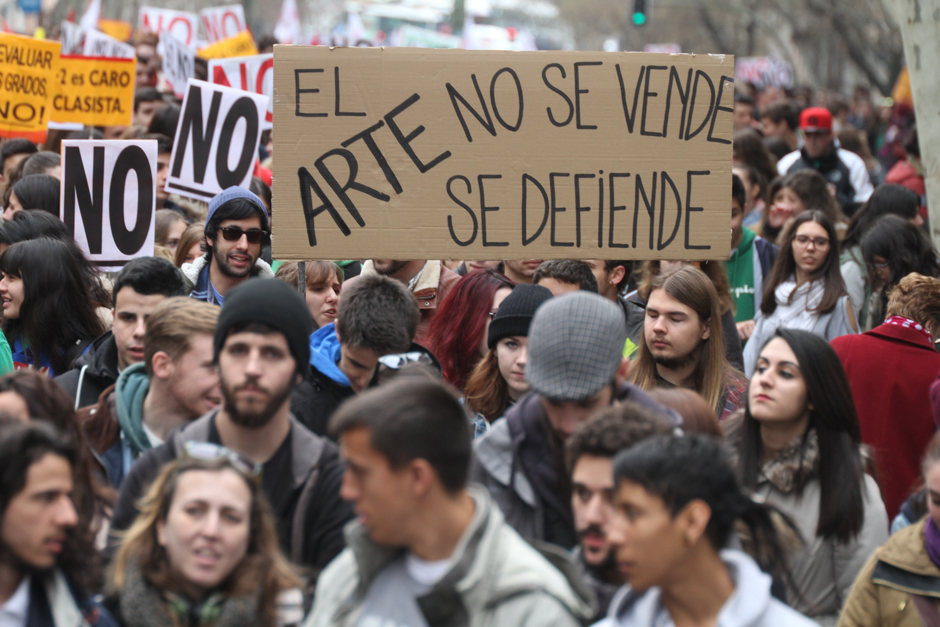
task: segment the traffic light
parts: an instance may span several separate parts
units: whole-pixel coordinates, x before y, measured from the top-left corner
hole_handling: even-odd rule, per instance
[[[636,26],[644,26],[648,20],[648,0],[633,0],[632,22]]]

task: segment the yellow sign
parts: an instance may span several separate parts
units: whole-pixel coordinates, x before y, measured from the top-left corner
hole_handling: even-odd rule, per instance
[[[118,20],[113,20],[99,19],[97,26],[100,31],[123,42],[129,42],[133,34],[133,25],[129,22]]]
[[[0,35],[0,137],[25,137],[37,142],[44,140],[46,126],[51,112],[49,102],[55,91],[55,75],[59,61],[60,43],[45,41],[5,33]]]
[[[133,108],[135,81],[136,60],[70,55],[63,55],[56,73],[55,92],[52,102],[52,121],[79,123],[91,126],[130,126]]]
[[[258,55],[258,51],[252,36],[249,31],[242,31],[237,35],[217,42],[205,48],[201,49],[197,52],[197,56],[204,59],[226,58],[233,57]]]

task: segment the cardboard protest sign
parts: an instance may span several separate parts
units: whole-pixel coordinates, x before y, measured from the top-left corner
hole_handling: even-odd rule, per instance
[[[37,142],[44,140],[46,127],[51,111],[49,101],[55,92],[55,76],[59,61],[60,43],[3,33],[0,37],[0,137],[25,137]]]
[[[60,57],[59,68],[56,73],[56,93],[53,97],[51,120],[60,123],[69,122],[92,126],[127,126],[131,124],[134,99],[136,60],[64,55]]]
[[[169,32],[178,40],[188,46],[194,46],[198,27],[198,16],[194,13],[145,6],[140,8],[139,17],[139,27],[141,31],[154,33],[159,35],[165,32]]]
[[[176,98],[182,99],[186,93],[187,81],[195,76],[195,50],[179,41],[168,32],[164,32],[160,38],[163,48],[163,69],[166,80],[173,89]]]
[[[240,33],[248,30],[243,7],[238,4],[234,5],[207,8],[200,11],[199,16],[206,39],[209,43],[213,43],[236,36]]]
[[[265,54],[246,57],[239,57],[227,59],[211,59],[208,63],[208,74],[209,82],[269,96],[268,108],[262,126],[262,130],[272,129],[273,116],[273,54]]]
[[[136,59],[136,51],[134,47],[101,32],[97,31],[87,31],[85,35],[83,49],[83,56],[92,57],[102,57],[115,58]]]
[[[279,210],[273,233],[274,256],[284,260],[357,258],[432,259],[604,258],[609,259],[727,259],[730,253],[730,200],[733,81],[733,59],[727,56],[568,52],[508,53],[435,50],[275,46],[275,139],[274,194]]]
[[[62,145],[62,171],[60,201],[60,217],[88,258],[102,269],[116,270],[134,258],[154,255],[154,220],[156,203],[155,186],[157,162],[157,142],[153,140],[110,141],[105,140],[63,140]]]
[[[249,31],[244,31],[234,36],[221,40],[197,51],[197,55],[201,58],[206,59],[224,58],[257,55],[258,51],[253,38]]]
[[[190,79],[175,137],[166,187],[166,191],[206,201],[230,186],[248,187],[253,170],[268,100],[266,96]]]

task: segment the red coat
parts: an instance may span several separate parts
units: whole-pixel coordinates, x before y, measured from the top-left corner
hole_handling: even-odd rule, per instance
[[[872,447],[876,458],[878,480],[889,517],[893,518],[920,479],[922,457],[935,429],[929,391],[940,370],[940,353],[936,352],[923,332],[898,326],[883,324],[864,334],[844,336],[832,340],[831,344],[839,356],[846,371],[858,412],[863,442]]]

